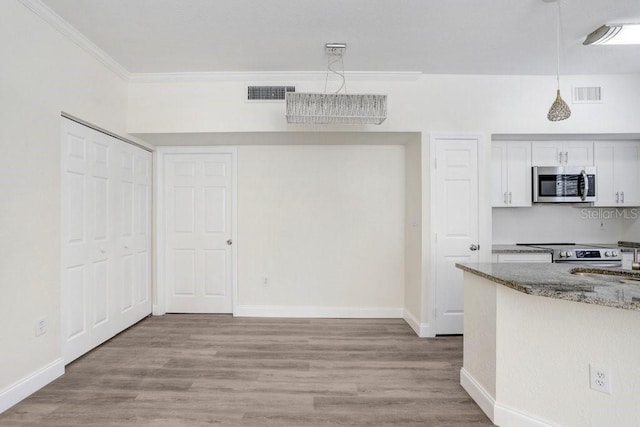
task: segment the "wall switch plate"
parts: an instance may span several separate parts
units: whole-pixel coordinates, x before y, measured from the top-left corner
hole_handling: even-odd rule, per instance
[[[47,321],[46,317],[43,317],[35,320],[35,335],[36,337],[41,336],[45,334],[47,330]]]
[[[590,376],[590,388],[594,390],[609,394],[611,394],[611,374],[609,369],[590,364],[589,366]]]

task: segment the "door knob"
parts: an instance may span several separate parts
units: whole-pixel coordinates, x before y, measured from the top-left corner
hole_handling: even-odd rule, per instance
[[[473,244],[471,244],[469,248],[472,251],[477,251],[479,249],[479,245]]]
[[[227,245],[232,245],[233,242],[232,239],[229,239],[226,241]]]

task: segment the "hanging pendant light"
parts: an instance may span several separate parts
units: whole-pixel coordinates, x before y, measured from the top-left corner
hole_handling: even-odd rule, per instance
[[[557,69],[557,91],[556,98],[548,112],[547,117],[549,121],[559,121],[568,119],[571,115],[571,111],[568,105],[562,98],[560,94],[560,21],[560,0],[556,0],[557,6],[557,16],[556,37]]]

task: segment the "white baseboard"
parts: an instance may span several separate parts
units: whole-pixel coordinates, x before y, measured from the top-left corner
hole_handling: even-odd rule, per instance
[[[419,337],[423,338],[430,337],[435,337],[435,332],[431,326],[427,323],[420,323],[416,317],[412,313],[405,309],[403,311],[403,318],[409,325]]]
[[[553,425],[535,418],[530,415],[526,414],[500,404],[501,403],[496,403],[494,410],[495,419],[492,421],[497,425],[507,427],[550,427]]]
[[[0,392],[0,414],[54,380],[64,374],[64,360],[59,358],[7,387]]]
[[[496,402],[494,398],[477,382],[469,372],[462,368],[460,372],[460,383],[467,392],[494,424],[501,427],[550,427],[553,425],[535,418],[529,415],[508,407]]]
[[[295,306],[279,306],[237,305],[234,310],[234,316],[243,317],[278,317],[301,318],[403,318],[403,308],[397,308],[357,307],[343,307]]]
[[[463,367],[460,372],[460,384],[488,417],[491,421],[495,423],[494,412],[495,405],[496,403],[494,398],[483,388],[481,384],[477,382],[469,372]]]

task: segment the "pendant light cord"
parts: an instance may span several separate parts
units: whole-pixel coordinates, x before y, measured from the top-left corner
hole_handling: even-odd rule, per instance
[[[342,80],[340,87],[335,91],[336,94],[339,93],[343,88],[346,94],[346,81],[344,69],[343,54],[338,54],[340,55],[335,55],[336,58],[332,60],[330,55],[328,58],[327,70],[325,80],[325,88],[324,92],[327,93],[328,80],[330,72],[339,76]],[[341,63],[342,72],[337,71],[332,68],[337,62]]]
[[[561,18],[560,11],[560,0],[556,0],[557,4],[556,35],[556,42],[557,76],[557,90],[560,91],[560,79],[559,81],[560,69],[560,25]]]

